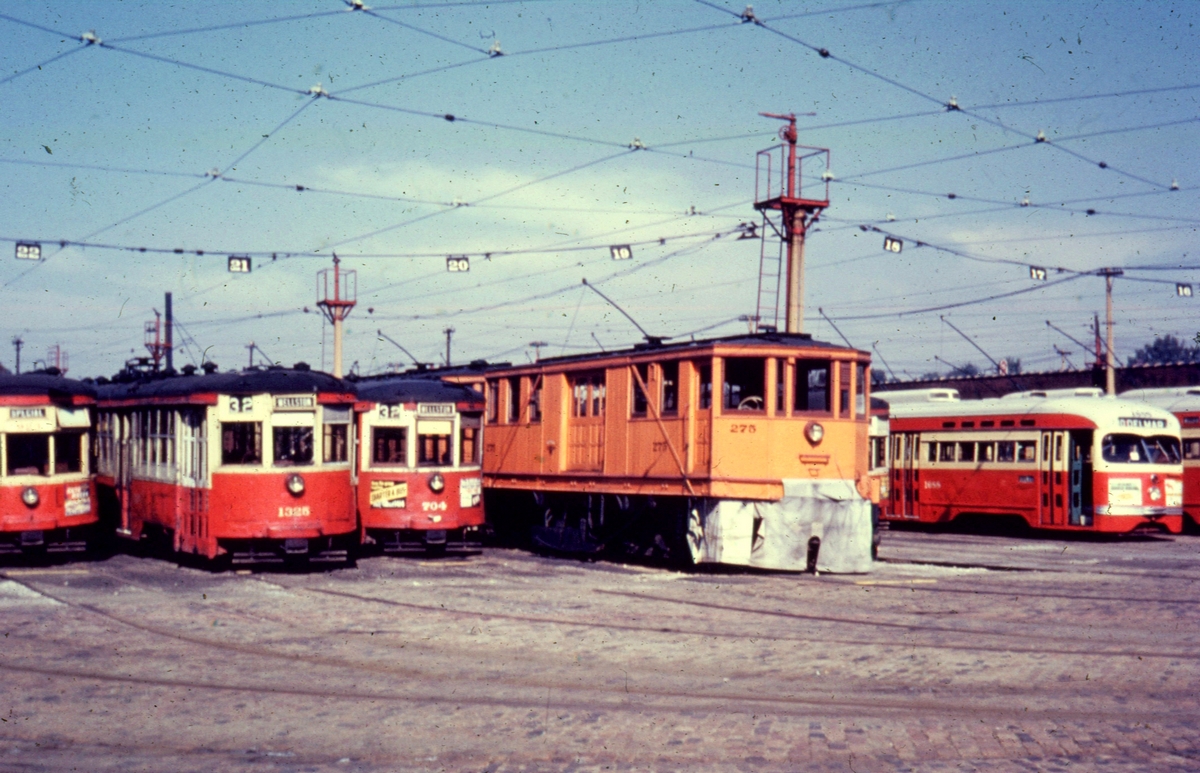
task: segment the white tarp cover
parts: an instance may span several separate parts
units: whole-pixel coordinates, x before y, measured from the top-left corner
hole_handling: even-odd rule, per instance
[[[872,521],[870,501],[860,496],[850,480],[794,480],[784,480],[784,498],[778,501],[720,500],[710,501],[708,508],[698,508],[693,517],[699,516],[702,538],[694,553],[697,563],[719,563],[785,570],[803,570],[807,568],[808,544],[812,536],[821,539],[816,567],[818,571],[838,573],[865,573],[871,570]]]

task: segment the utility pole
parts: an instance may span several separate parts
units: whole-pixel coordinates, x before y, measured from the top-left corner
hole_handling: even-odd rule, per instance
[[[445,361],[446,367],[451,367],[451,342],[452,336],[456,329],[452,327],[446,327],[443,332],[446,336],[446,348]]]
[[[356,271],[342,271],[339,266],[340,260],[335,253],[333,257],[334,269],[324,269],[318,273],[318,305],[332,324],[334,333],[333,360],[332,375],[336,378],[341,378],[343,374],[342,363],[342,323],[356,304]],[[332,276],[332,288],[330,281]]]
[[[20,373],[20,351],[23,344],[23,339],[19,336],[14,336],[12,339],[12,343],[15,348],[16,357],[15,364],[15,372],[18,376]]]
[[[544,341],[533,341],[528,344],[535,348],[535,362],[540,361],[540,349],[545,346],[550,345]]]
[[[165,295],[165,367],[168,374],[174,372],[173,363],[173,322],[172,293],[168,292]]]
[[[254,365],[253,360],[255,345],[252,340],[245,348],[249,349],[248,350],[248,368],[253,368]]]
[[[817,220],[821,211],[829,205],[828,183],[832,176],[829,169],[829,150],[796,145],[798,136],[795,113],[783,114],[759,113],[765,117],[788,121],[787,125],[780,129],[779,136],[786,144],[786,165],[780,163],[778,171],[774,167],[776,155],[782,160],[784,156],[784,145],[758,152],[756,163],[756,185],[755,208],[761,211],[778,210],[781,215],[786,245],[786,333],[802,333],[803,329],[804,250],[807,229]],[[800,166],[806,157],[824,155],[826,169],[822,176],[824,187],[824,199],[803,198]],[[798,156],[798,147],[810,152]],[[764,271],[760,263],[760,275]],[[762,317],[761,308],[757,316]]]
[[[1108,268],[1099,270],[1097,274],[1106,278],[1106,394],[1113,397],[1116,393],[1115,386],[1115,367],[1113,349],[1113,306],[1112,295],[1114,278],[1123,275],[1123,270],[1119,268]]]

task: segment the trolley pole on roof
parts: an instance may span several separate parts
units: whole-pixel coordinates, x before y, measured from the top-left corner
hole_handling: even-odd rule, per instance
[[[820,212],[829,205],[828,184],[831,178],[828,149],[799,146],[795,114],[759,113],[764,117],[788,121],[787,125],[780,129],[779,136],[787,144],[768,149],[757,153],[755,208],[761,211],[778,210],[781,215],[786,252],[786,333],[802,333],[803,329],[804,249],[807,230],[819,217]],[[804,198],[802,168],[805,158],[822,158],[826,164],[820,180],[824,187],[822,197]],[[760,286],[763,271],[760,266]],[[758,313],[761,319],[763,312],[761,308]]]
[[[356,304],[356,293],[357,283],[355,270],[346,271],[340,270],[340,260],[335,253],[333,257],[334,269],[324,269],[318,273],[317,304],[331,323],[334,331],[333,376],[340,379],[343,375],[342,362],[342,323]]]

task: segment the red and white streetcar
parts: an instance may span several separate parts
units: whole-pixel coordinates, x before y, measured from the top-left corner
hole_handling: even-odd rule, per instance
[[[890,490],[884,517],[894,521],[947,522],[964,515],[987,517],[1018,517],[1034,528],[1122,533],[1149,527],[1176,533],[1182,529],[1183,479],[1179,422],[1170,412],[1137,402],[1100,396],[1097,390],[1070,390],[1070,394],[1030,391],[997,399],[967,400],[881,392],[881,399],[891,399],[890,429],[892,437]]]
[[[94,483],[89,470],[91,413],[96,401],[92,386],[61,376],[54,370],[15,375],[0,375],[0,554],[42,550],[49,552],[83,552],[98,520]]]
[[[481,420],[484,409],[484,396],[470,388],[430,378],[392,378],[359,382],[359,435],[362,439],[358,467],[358,508],[363,542],[379,544],[386,552],[459,550],[479,547],[479,529],[484,523],[481,476]]]
[[[294,559],[345,561],[355,541],[356,523],[350,461],[355,397],[352,385],[301,364],[291,369],[276,367],[218,374],[210,365],[202,375],[187,367],[183,375],[156,377],[99,387],[98,472],[100,484],[112,487],[120,507],[120,535],[133,539],[162,538],[177,552],[198,554],[211,559],[228,555],[234,563],[271,562]]]
[[[1200,528],[1200,387],[1175,387],[1131,390],[1122,394],[1122,398],[1144,402],[1169,411],[1174,414],[1181,424],[1184,485],[1183,504],[1185,518],[1190,529]]]

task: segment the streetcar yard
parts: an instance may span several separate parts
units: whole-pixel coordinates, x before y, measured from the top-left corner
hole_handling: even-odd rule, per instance
[[[647,566],[575,562],[492,548],[472,557],[429,560],[366,557],[352,569],[307,573],[219,573],[126,554],[90,562],[4,567],[0,587],[3,629],[0,769],[374,771],[475,770],[1008,770],[1019,761],[1031,769],[1188,770],[1197,766],[1200,538],[1040,539],[894,531],[885,535],[876,572],[853,576],[781,574],[725,569],[687,574]]]

